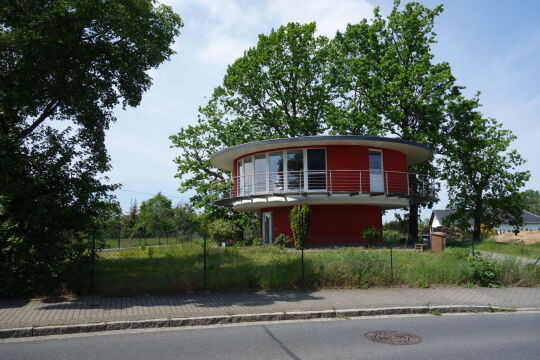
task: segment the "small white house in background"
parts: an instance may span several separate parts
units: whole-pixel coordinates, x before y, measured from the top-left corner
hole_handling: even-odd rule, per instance
[[[540,216],[531,213],[527,211],[523,211],[523,224],[521,228],[523,230],[540,230]],[[454,212],[453,210],[433,210],[430,219],[429,225],[432,229],[443,225],[443,219]],[[499,233],[501,233],[513,231],[513,225],[503,223],[498,226],[494,229]],[[469,219],[469,223],[471,226],[474,224],[473,219]]]

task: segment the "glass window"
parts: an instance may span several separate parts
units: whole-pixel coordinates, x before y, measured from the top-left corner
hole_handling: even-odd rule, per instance
[[[252,194],[253,186],[253,164],[252,159],[253,158],[249,157],[243,160],[244,164],[244,195],[250,195]]]
[[[376,193],[384,192],[384,183],[382,167],[382,153],[379,151],[369,151],[369,161],[370,171],[369,170],[370,177],[370,192],[378,192]]]
[[[243,196],[244,194],[244,172],[243,161],[239,159],[238,164],[237,183],[237,193],[239,196]]]
[[[266,181],[267,171],[266,154],[259,154],[254,157],[255,175],[255,193],[266,193]]]
[[[287,153],[287,166],[288,188],[289,191],[293,190],[299,190],[303,188],[303,150],[288,150]]]
[[[325,149],[307,149],[308,181],[308,190],[322,190],[326,189],[326,162]]]
[[[269,192],[273,193],[274,192],[279,192],[284,190],[283,174],[284,168],[283,156],[283,152],[273,152],[269,154]]]
[[[369,154],[369,164],[370,170],[382,170],[382,157],[381,152],[377,151],[370,151]]]

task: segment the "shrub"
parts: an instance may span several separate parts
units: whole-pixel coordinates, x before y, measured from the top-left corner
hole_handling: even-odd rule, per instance
[[[234,241],[238,236],[239,230],[236,226],[234,222],[229,220],[223,219],[218,219],[208,225],[208,231],[210,238],[220,244],[224,242]]]
[[[292,243],[292,239],[288,236],[284,234],[281,234],[277,236],[273,243],[273,244],[282,248],[290,246]]]
[[[402,235],[399,231],[393,230],[383,230],[383,237],[385,242],[394,244],[400,242]]]
[[[253,239],[238,239],[233,242],[232,241],[232,246],[239,247],[249,246],[253,245]]]
[[[374,247],[375,244],[380,237],[380,231],[374,226],[369,226],[365,228],[364,228],[362,236],[363,238],[367,243],[369,247]]]
[[[303,205],[295,205],[291,210],[289,214],[289,223],[293,234],[294,244],[296,249],[300,249],[304,248],[310,224],[310,209],[309,205],[305,204]]]
[[[264,244],[263,239],[259,237],[252,239],[252,245],[256,246],[260,246]]]
[[[497,287],[501,285],[500,279],[501,277],[501,267],[496,263],[492,261],[475,256],[471,258],[472,282],[478,285],[486,287]]]

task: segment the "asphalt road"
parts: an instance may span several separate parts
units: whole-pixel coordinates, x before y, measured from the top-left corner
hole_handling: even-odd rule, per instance
[[[57,338],[20,340],[0,343],[0,359],[12,360],[23,359],[143,359],[147,360],[170,359],[320,359],[472,359],[476,360],[487,359],[540,359],[540,313],[506,313],[502,314],[487,314],[401,317],[322,321],[310,321],[289,323],[255,324],[240,326],[169,330],[76,336]],[[376,330],[396,330],[416,334],[423,340],[417,345],[388,345],[371,342],[364,337],[364,333]]]

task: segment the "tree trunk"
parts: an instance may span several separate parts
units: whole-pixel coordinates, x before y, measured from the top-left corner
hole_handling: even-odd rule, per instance
[[[409,209],[409,232],[408,237],[409,243],[414,243],[418,242],[418,232],[419,204],[410,204]]]
[[[473,237],[473,241],[477,241],[476,242],[480,241],[481,233],[481,224],[480,217],[475,215],[474,220]]]
[[[483,211],[482,193],[481,192],[477,192],[476,197],[474,213],[474,218],[473,237],[473,241],[480,241],[481,231],[481,223]]]

